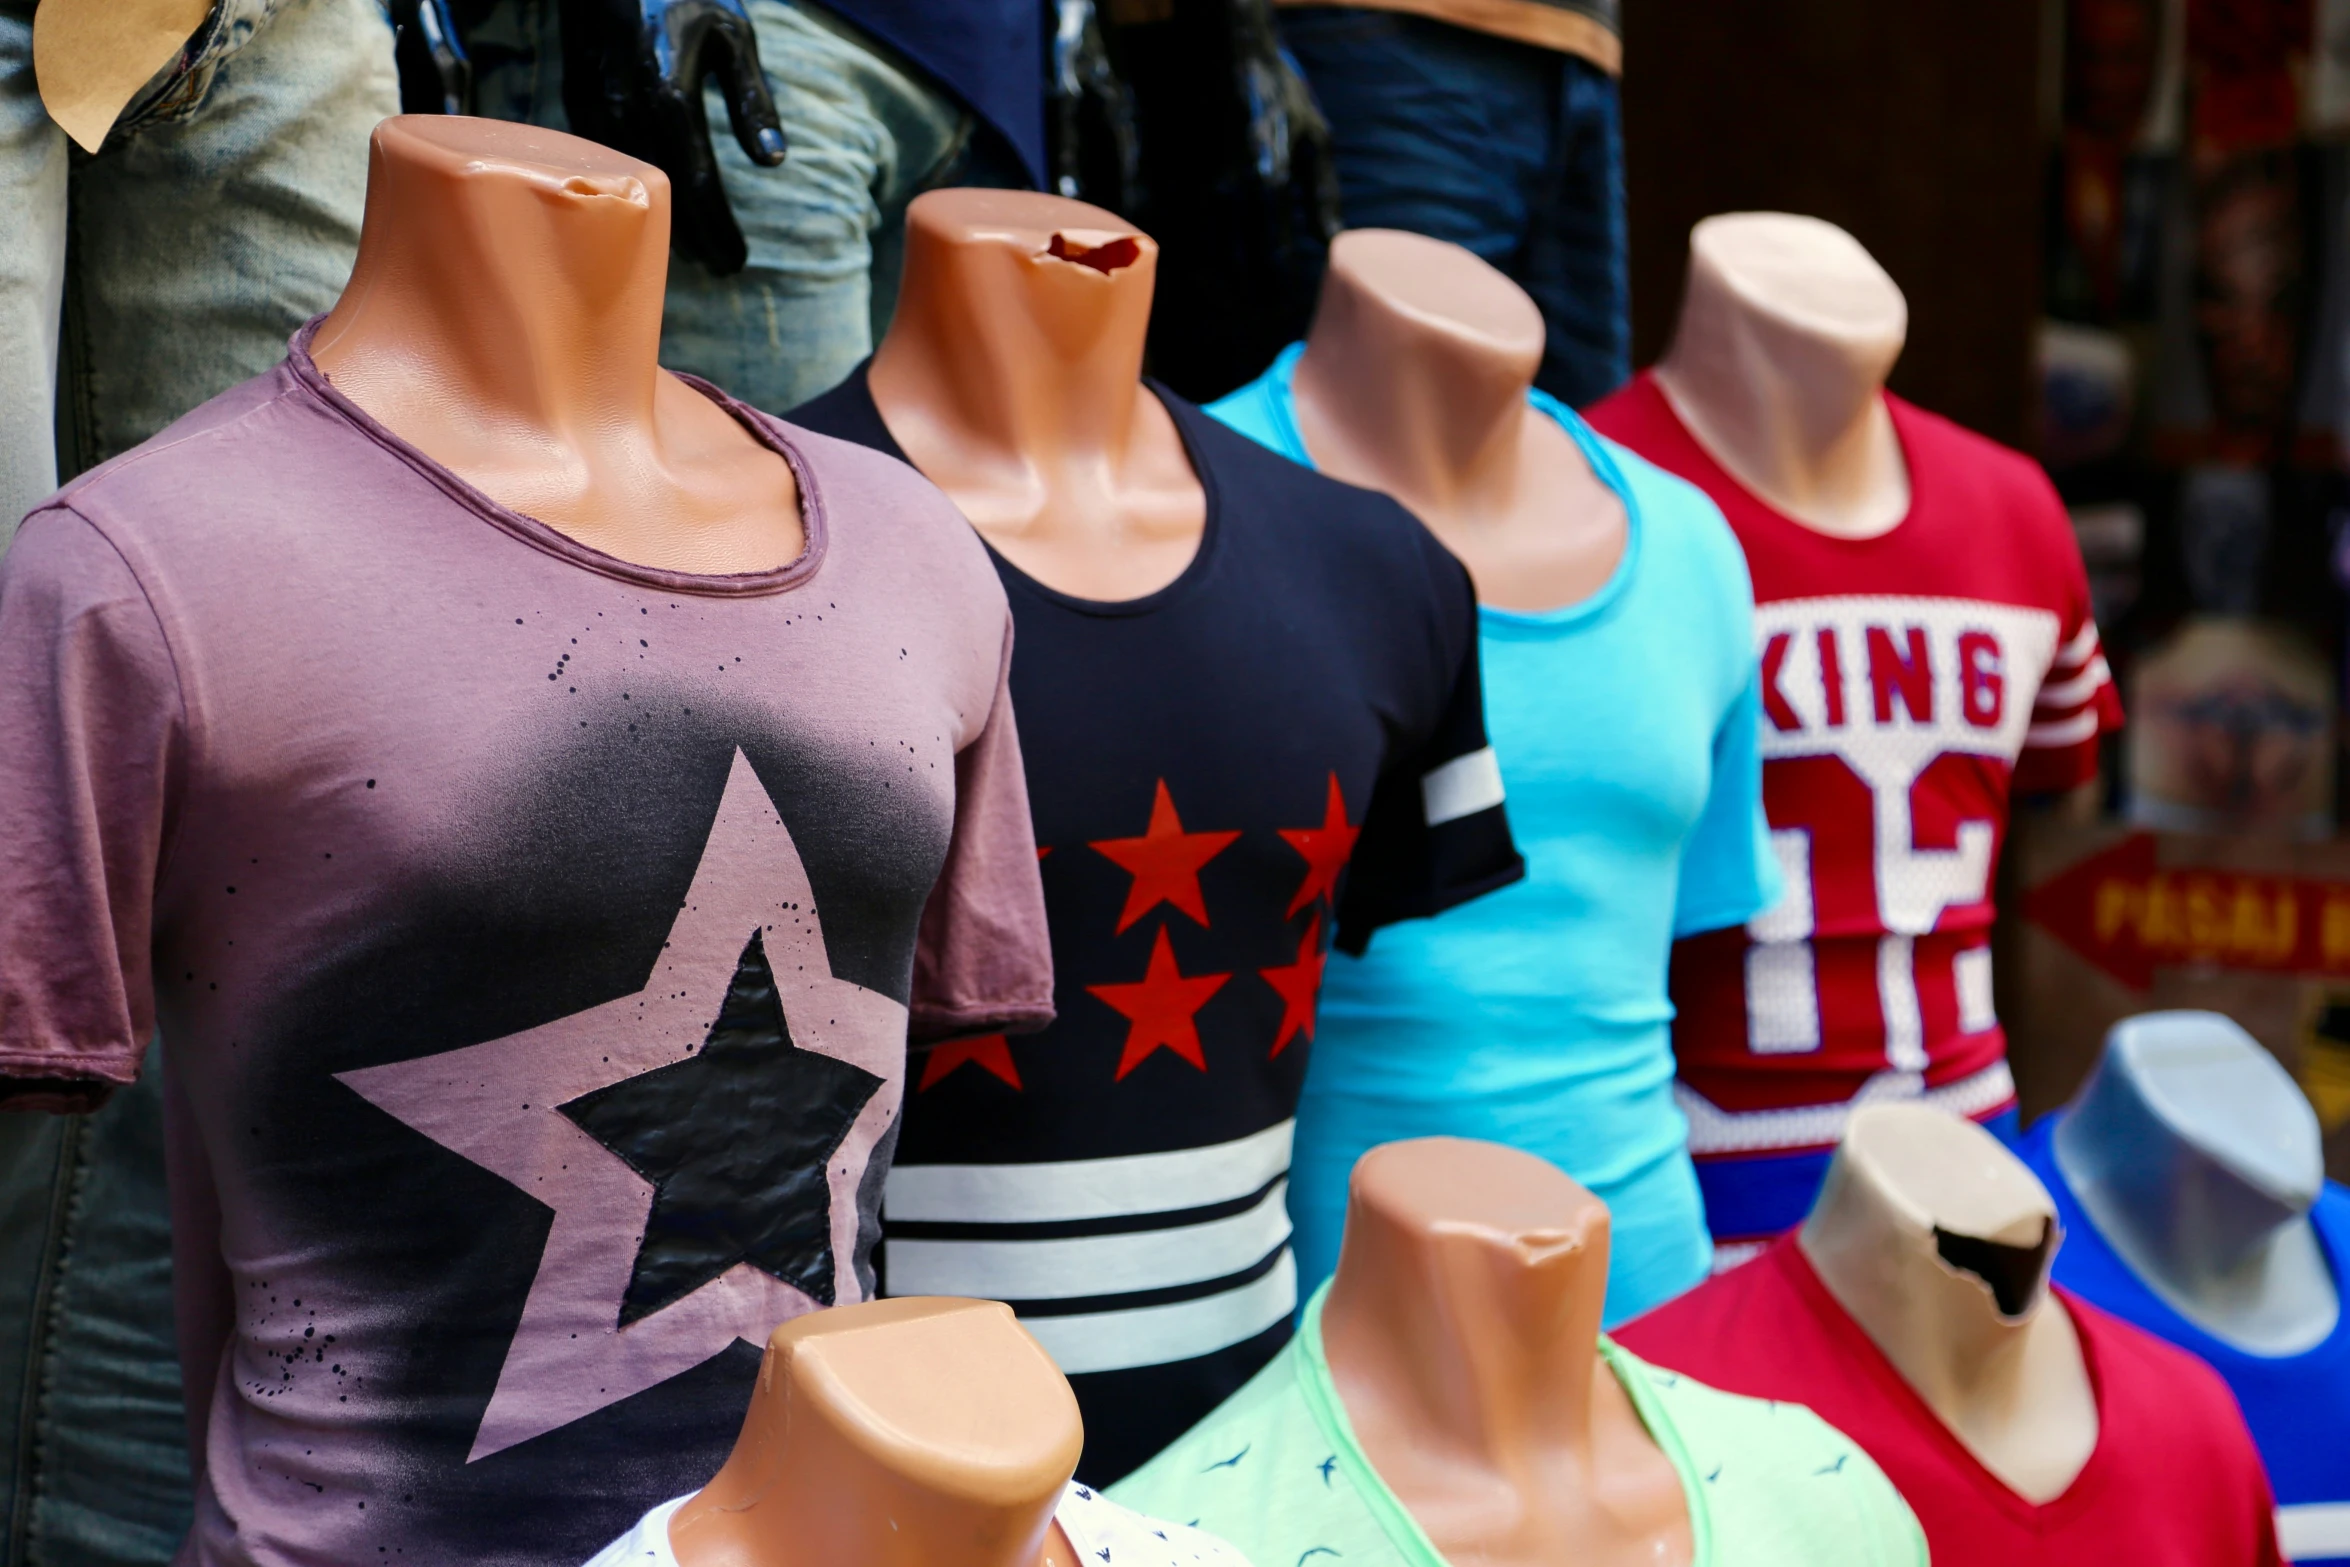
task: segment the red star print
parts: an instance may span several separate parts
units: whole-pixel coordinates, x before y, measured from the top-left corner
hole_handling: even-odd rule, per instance
[[[1209,922],[1198,880],[1199,870],[1241,835],[1237,832],[1185,832],[1163,779],[1157,785],[1149,823],[1145,836],[1092,842],[1090,846],[1135,876],[1115,930],[1121,934],[1161,901],[1168,903],[1205,927]]]
[[[941,1042],[929,1052],[918,1086],[918,1091],[926,1090],[965,1064],[975,1064],[1018,1091],[1023,1086],[1004,1034]]]
[[[1141,982],[1087,986],[1088,991],[1126,1017],[1131,1023],[1115,1078],[1119,1081],[1161,1047],[1167,1048],[1204,1073],[1206,1066],[1195,1019],[1196,1012],[1230,979],[1229,973],[1181,976],[1163,924],[1156,934],[1145,976]]]
[[[1336,881],[1347,863],[1361,829],[1348,823],[1339,783],[1334,772],[1329,777],[1324,820],[1318,828],[1280,829],[1279,836],[1307,860],[1307,873],[1284,916],[1291,916],[1325,894],[1334,894]]]
[[[1269,1057],[1277,1057],[1295,1035],[1302,1031],[1309,1043],[1314,1037],[1318,992],[1327,958],[1319,942],[1320,914],[1315,914],[1300,944],[1295,963],[1258,970],[1260,976],[1280,994],[1286,1008]]]

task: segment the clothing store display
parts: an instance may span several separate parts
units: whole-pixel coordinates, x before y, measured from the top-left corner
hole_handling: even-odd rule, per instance
[[[1320,1323],[1326,1287],[1308,1302],[1298,1334],[1248,1385],[1151,1463],[1112,1489],[1114,1498],[1146,1512],[1195,1519],[1263,1563],[1328,1558],[1361,1567],[1446,1567],[1429,1538],[1374,1470],[1357,1440],[1325,1359]],[[1924,1567],[1928,1556],[1918,1523],[1883,1474],[1855,1444],[1803,1408],[1728,1395],[1648,1364],[1603,1337],[1596,1346],[1653,1439],[1681,1477],[1697,1567]]]
[[[2344,1313],[2323,1342],[2299,1354],[2265,1355],[2239,1349],[2184,1317],[2118,1256],[2080,1204],[2054,1154],[2054,1136],[2065,1112],[2043,1116],[2023,1135],[2017,1150],[2055,1200],[2063,1233],[2052,1275],[2078,1297],[2194,1355],[2217,1371],[2228,1385],[2259,1448],[2275,1498],[2281,1549],[2304,1567],[2350,1567],[2350,1313]],[[2328,1182],[2308,1216],[2337,1284],[2350,1277],[2350,1189]]]
[[[1249,1563],[1225,1542],[1197,1528],[1143,1516],[1074,1481],[1066,1489],[1053,1516],[1082,1561],[1116,1567],[1250,1567]],[[681,1496],[652,1509],[624,1536],[597,1553],[584,1567],[679,1567],[667,1530],[672,1516],[692,1497]]]
[[[1771,509],[1728,475],[1685,429],[1653,377],[1645,376],[1589,413],[1594,428],[1703,489],[1720,507],[1745,549],[1757,605],[1765,802],[1789,893],[1749,926],[1682,942],[1673,956],[1674,1046],[1708,1220],[1717,1243],[1749,1245],[1802,1221],[1853,1103],[1921,1095],[1979,1121],[2011,1116],[2014,1094],[1991,979],[1992,878],[2012,796],[2068,789],[2095,777],[2099,736],[2120,723],[2120,707],[2100,647],[2079,550],[2054,489],[2031,461],[1888,394],[1885,401],[1907,462],[1912,508],[1892,530],[1867,539],[1827,536]]]
[[[1395,502],[1289,464],[1161,390],[1207,496],[1206,527],[1190,566],[1159,592],[1113,604],[1059,594],[997,556],[1019,633],[1012,688],[1031,761],[1029,784],[1054,942],[1058,1021],[1031,1039],[974,1038],[939,1047],[922,1063],[887,1190],[885,1287],[892,1293],[969,1295],[1008,1301],[1072,1380],[1088,1440],[1079,1475],[1096,1484],[1146,1459],[1243,1383],[1281,1346],[1297,1301],[1283,1200],[1296,1107],[1329,946],[1359,951],[1375,927],[1444,909],[1519,876],[1481,711],[1472,591],[1462,566]],[[897,454],[861,372],[794,420]]]
[[[1547,346],[1536,384],[1571,407],[1585,407],[1620,386],[1631,373],[1631,334],[1620,98],[1612,4],[1602,26],[1593,18],[1599,9],[1535,0],[1384,0],[1375,8],[1290,3],[1281,11],[1281,34],[1329,121],[1344,221],[1349,228],[1398,228],[1461,244],[1506,274],[1534,299],[1546,322]],[[1530,30],[1507,25],[1517,17],[1534,19]]]
[[[1921,1521],[1936,1567],[2070,1567],[2081,1562],[2128,1562],[2137,1567],[2269,1567],[2279,1561],[2260,1459],[2223,1382],[2195,1359],[2059,1289],[2043,1309],[2063,1309],[2071,1319],[2097,1402],[2098,1436],[2088,1462],[2062,1493],[2041,1505],[2028,1502],[1993,1475],[1938,1418],[1828,1290],[1793,1236],[1621,1330],[1621,1340],[1648,1361],[1750,1397],[1800,1401],[1855,1441],[1884,1470]]]
[[[369,0],[219,0],[198,32],[135,95],[94,157],[72,149],[35,90],[32,0],[0,0],[0,370],[0,550],[23,515],[67,477],[129,449],[207,398],[276,364],[292,329],[334,302],[356,248],[370,128],[399,107],[381,9]],[[153,1071],[93,1116],[0,1115],[0,1561],[167,1563],[189,1525],[187,1429],[173,1329],[160,1084]]]
[[[1531,404],[1560,425],[1623,504],[1630,528],[1620,565],[1596,594],[1557,611],[1479,609],[1487,724],[1529,874],[1523,882],[1439,917],[1386,932],[1363,957],[1331,959],[1301,1106],[1289,1201],[1302,1284],[1309,1291],[1335,1268],[1354,1161],[1375,1144],[1417,1136],[1456,1135],[1505,1143],[1547,1157],[1607,1204],[1611,1218],[1608,1322],[1629,1318],[1705,1278],[1711,1253],[1682,1114],[1673,1102],[1666,963],[1673,938],[1745,922],[1776,901],[1780,879],[1761,812],[1751,598],[1739,545],[1703,493],[1593,434],[1572,412],[1537,389]],[[1312,465],[1293,414],[1292,379],[1302,348],[1292,347],[1260,378],[1208,411],[1288,458]]]
[[[905,206],[925,190],[951,185],[1026,186],[1033,177],[1003,143],[983,133],[973,107],[919,66],[823,6],[781,0],[745,0],[791,154],[776,168],[759,167],[733,141],[714,87],[710,96],[711,145],[749,255],[744,271],[720,278],[681,254],[672,257],[662,329],[662,364],[712,381],[753,406],[777,414],[838,383],[877,343],[894,305],[902,259]],[[466,30],[482,115],[568,130],[559,87],[560,44],[556,0],[494,0]],[[992,6],[873,0],[875,12],[938,12],[932,32],[943,39],[988,13]],[[1035,158],[1042,161],[1041,63],[1028,67]],[[1030,6],[1019,18],[1030,56],[1041,62],[1040,13]]]
[[[1009,616],[980,549],[937,493],[860,449],[787,430],[703,387],[797,475],[807,549],[780,569],[715,578],[628,565],[496,504],[351,405],[310,362],[306,328],[280,368],[222,396],[33,514],[0,572],[0,731],[0,811],[29,825],[0,866],[0,1097],[19,1109],[81,1108],[131,1077],[158,1017],[165,1037],[179,1339],[202,1455],[192,1564],[417,1558],[576,1564],[658,1500],[705,1481],[731,1448],[768,1331],[801,1311],[865,1297],[910,1025],[916,1037],[1037,1026],[1050,1016],[1049,952],[1008,693]]]

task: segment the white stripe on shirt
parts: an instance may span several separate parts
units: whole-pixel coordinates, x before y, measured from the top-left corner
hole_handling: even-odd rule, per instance
[[[1421,781],[1426,824],[1431,828],[1502,804],[1505,798],[1502,777],[1494,750],[1488,746],[1455,758],[1424,775]]]
[[[1021,1319],[1023,1327],[1050,1353],[1065,1375],[1074,1375],[1161,1364],[1203,1356],[1255,1337],[1288,1317],[1296,1307],[1296,1273],[1292,1255],[1285,1248],[1272,1271],[1236,1289],[1194,1300],[1136,1309],[1064,1316],[1032,1316]]]
[[[1689,1122],[1689,1152],[1698,1157],[1830,1147],[1841,1141],[1851,1113],[1863,1105],[1881,1102],[1925,1102],[1970,1118],[2000,1107],[2015,1097],[2014,1082],[2004,1059],[1953,1083],[1927,1090],[1919,1073],[1883,1071],[1870,1078],[1848,1102],[1740,1112],[1719,1108],[1683,1083],[1674,1084],[1675,1099]]]
[[[2288,1504],[2276,1508],[2276,1525],[2281,1553],[2290,1561],[2350,1556],[2350,1502]]]
[[[2057,649],[2051,661],[2051,669],[2066,668],[2084,663],[2098,647],[2098,629],[2093,619],[2085,620],[2072,639]]]
[[[2096,708],[2090,707],[2067,719],[2051,722],[2032,724],[2026,731],[2024,745],[2028,748],[2059,748],[2077,744],[2094,736],[2099,730],[2100,716]]]
[[[1284,1121],[1246,1138],[1201,1148],[1114,1158],[1014,1165],[898,1164],[886,1176],[884,1222],[999,1223],[1045,1223],[1162,1213],[1226,1202],[1256,1193],[1289,1169],[1294,1121]]]
[[[1198,1283],[1235,1274],[1263,1261],[1290,1237],[1285,1181],[1279,1181],[1250,1209],[1207,1223],[1155,1230],[1035,1240],[890,1239],[887,1250],[889,1291],[894,1295],[947,1295],[999,1300],[1036,1300],[1113,1295]]]
[[[2110,667],[2101,655],[2079,674],[2058,683],[2042,685],[2035,699],[2035,710],[2066,711],[2092,699],[2110,678]]]

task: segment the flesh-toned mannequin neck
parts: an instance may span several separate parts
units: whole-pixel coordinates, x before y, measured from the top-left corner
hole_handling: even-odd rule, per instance
[[[2093,1452],[2099,1431],[2097,1405],[2071,1318],[2047,1293],[2045,1276],[2058,1238],[2053,1203],[2031,1171],[1980,1127],[1933,1107],[1909,1104],[1865,1107],[1854,1114],[1814,1209],[1800,1232],[1800,1245],[1823,1282],[1932,1411],[1992,1474],[2029,1502],[2046,1502],[2067,1489]]]
[[[1487,1567],[1552,1567],[1561,1562],[1659,1567],[1691,1561],[1693,1540],[1681,1481],[1596,1349],[1608,1266],[1609,1218],[1605,1205],[1547,1161],[1490,1143],[1434,1138],[1382,1145],[1355,1165],[1341,1255],[1323,1310],[1322,1333],[1331,1376],[1368,1461],[1449,1562]]]
[[[1459,245],[1399,231],[1366,228],[1338,236],[1293,385],[1298,426],[1317,467],[1335,478],[1385,491],[1413,510],[1468,567],[1483,603],[1516,610],[1548,610],[1584,599],[1603,585],[1622,557],[1628,528],[1623,506],[1560,426],[1526,401],[1546,340],[1539,310],[1521,288]]]
[[[1773,508],[1821,533],[1858,539],[1886,533],[1910,510],[1909,471],[1881,392],[1907,332],[1906,303],[1895,284],[1849,234],[1820,220],[1778,213],[1736,213],[1704,218],[1692,230],[1686,289],[1674,339],[1655,369],[1656,380],[1694,437],[1738,481]]]
[[[953,188],[927,193],[910,206],[903,277],[895,315],[870,367],[869,387],[886,425],[913,464],[950,496],[987,541],[1031,577],[1074,596],[1107,601],[1140,598],[1176,579],[1195,555],[1204,531],[1207,501],[1170,413],[1139,380],[1158,252],[1156,243],[1101,208],[1038,193]]]
[[[1066,1380],[1005,1306],[991,1302],[912,1297],[834,1308],[793,1320],[772,1333],[744,1427],[730,1458],[710,1484],[671,1516],[669,1539],[682,1567],[1077,1567],[1076,1553],[1051,1519],[1083,1444],[1080,1417]]]
[[[374,131],[361,245],[350,283],[311,344],[319,369],[364,412],[495,500],[609,555],[641,565],[716,575],[773,570],[798,558],[805,542],[791,467],[717,405],[657,366],[669,232],[670,184],[658,169],[576,137],[527,126],[466,117],[400,116]]]
[[[2054,1134],[2056,1162],[2098,1231],[2139,1278],[2182,1315],[2224,1340],[2256,1354],[2289,1355],[2312,1348],[2330,1336],[2339,1317],[2339,1295],[2321,1243],[2307,1216],[2325,1182],[2322,1138],[2315,1113],[2285,1070],[2240,1025],[2216,1013],[2183,1011],[2142,1015],[2115,1025],[2097,1068]]]

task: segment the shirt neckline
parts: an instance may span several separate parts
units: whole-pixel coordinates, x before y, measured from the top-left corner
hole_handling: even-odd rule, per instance
[[[636,585],[707,597],[749,597],[773,595],[802,585],[819,571],[828,546],[828,519],[821,486],[803,454],[766,418],[697,376],[668,372],[732,416],[755,441],[787,462],[797,483],[804,544],[799,557],[783,566],[739,574],[703,574],[670,570],[626,561],[589,546],[536,518],[503,505],[382,424],[333,385],[316,364],[309,350],[324,315],[308,320],[289,340],[285,367],[296,388],[437,487],[456,504],[527,545],[599,575]]]
[[[1367,1461],[1327,1366],[1321,1330],[1322,1313],[1331,1282],[1325,1279],[1310,1298],[1289,1347],[1299,1392],[1318,1430],[1379,1525],[1405,1559],[1405,1567],[1449,1567],[1421,1527]],[[1672,1464],[1682,1488],[1692,1536],[1692,1567],[1713,1567],[1713,1529],[1703,1488],[1693,1461],[1639,1360],[1601,1333],[1597,1341],[1598,1352],[1627,1395],[1650,1436]]]
[[[2050,1281],[2049,1300],[2065,1309],[2072,1323],[2098,1415],[2098,1433],[2090,1455],[2064,1491],[2040,1504],[2028,1500],[1987,1468],[1930,1407],[1828,1289],[1791,1233],[1776,1242],[1768,1255],[1750,1266],[1772,1261],[1790,1278],[1800,1301],[1828,1337],[1835,1353],[1846,1355],[1891,1406],[1895,1414],[1933,1448],[1944,1464],[1981,1498],[2028,1529],[2043,1530],[2062,1526],[2097,1501],[2108,1459],[2112,1429],[2098,1342],[2076,1299]]]
[[[1527,402],[1564,430],[1599,479],[1615,494],[1627,515],[1627,535],[1623,552],[1608,578],[1591,593],[1571,603],[1544,610],[1513,610],[1479,603],[1479,616],[1488,628],[1552,634],[1577,628],[1601,616],[1627,593],[1641,555],[1647,520],[1622,470],[1602,438],[1571,408],[1538,388],[1529,387]],[[1319,472],[1295,418],[1294,375],[1306,346],[1302,340],[1284,347],[1267,372],[1269,413],[1283,454]]]

